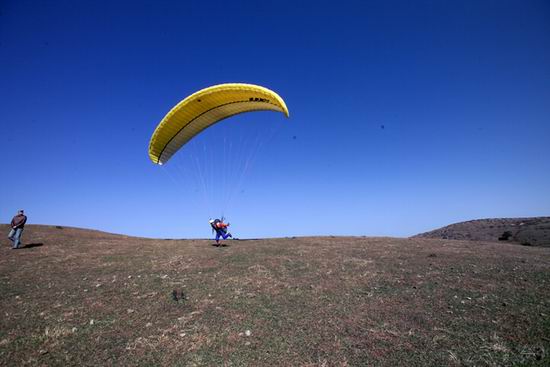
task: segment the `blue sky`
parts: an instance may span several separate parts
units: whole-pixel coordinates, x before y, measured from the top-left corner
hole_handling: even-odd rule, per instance
[[[4,134],[0,150],[4,159],[0,189],[0,222],[8,222],[17,209],[26,208],[30,223],[75,226],[149,237],[209,237],[207,221],[220,201],[237,237],[312,235],[372,235],[407,236],[465,219],[550,215],[550,3],[546,1],[250,1],[5,1],[0,2],[0,121]],[[223,82],[245,82],[263,85],[281,94],[290,109],[290,120],[271,112],[259,112],[225,121],[194,141],[196,152],[203,148],[222,155],[224,141],[247,136],[252,130],[276,132],[254,156],[254,164],[229,203],[191,183],[192,170],[180,176],[189,156],[180,151],[179,166],[158,168],[149,161],[146,148],[155,126],[175,103],[199,89]],[[223,166],[209,178],[224,188]]]

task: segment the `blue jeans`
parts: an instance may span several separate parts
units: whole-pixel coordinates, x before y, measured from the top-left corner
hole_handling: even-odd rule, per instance
[[[216,241],[219,241],[220,236],[221,237],[225,240],[232,235],[228,232],[224,232],[220,230],[216,230]]]
[[[8,237],[13,243],[12,249],[13,248],[19,248],[21,236],[23,231],[23,228],[18,228],[14,229],[12,228],[9,233]]]

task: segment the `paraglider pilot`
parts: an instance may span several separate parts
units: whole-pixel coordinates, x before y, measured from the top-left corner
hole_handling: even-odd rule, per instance
[[[225,240],[229,237],[233,238],[233,236],[227,231],[227,227],[231,224],[227,223],[227,224],[222,221],[223,220],[217,219],[210,219],[209,222],[212,228],[215,232],[216,233],[216,237],[215,239],[218,246],[220,245],[220,237]]]

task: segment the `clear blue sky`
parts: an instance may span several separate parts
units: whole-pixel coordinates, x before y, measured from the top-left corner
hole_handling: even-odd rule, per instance
[[[236,234],[243,237],[310,235],[374,235],[407,236],[458,221],[487,217],[537,216],[550,214],[550,1],[401,1],[40,1],[4,0],[0,2],[0,119],[3,135],[0,151],[4,162],[0,182],[0,222],[8,222],[17,209],[25,208],[31,223],[67,225],[149,237],[208,237],[208,212],[185,180],[178,182],[150,162],[147,155],[148,142],[156,125],[174,104],[198,89],[223,82],[245,82],[263,85],[278,92],[287,102],[292,118],[269,112],[249,114],[266,126],[278,125],[277,133],[259,153],[227,214]],[[214,149],[220,146],[215,133],[205,136],[201,144]]]

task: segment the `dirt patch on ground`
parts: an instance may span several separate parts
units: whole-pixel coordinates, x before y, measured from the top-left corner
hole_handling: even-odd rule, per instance
[[[345,237],[299,238],[229,241],[227,247],[214,247],[209,240],[156,240],[127,237],[70,228],[30,226],[24,232],[23,243],[32,246],[19,250],[10,250],[6,238],[0,249],[0,364],[6,366],[42,365],[117,366],[123,365],[210,366],[397,366],[467,366],[550,365],[550,249],[496,243],[415,238],[410,239]]]

